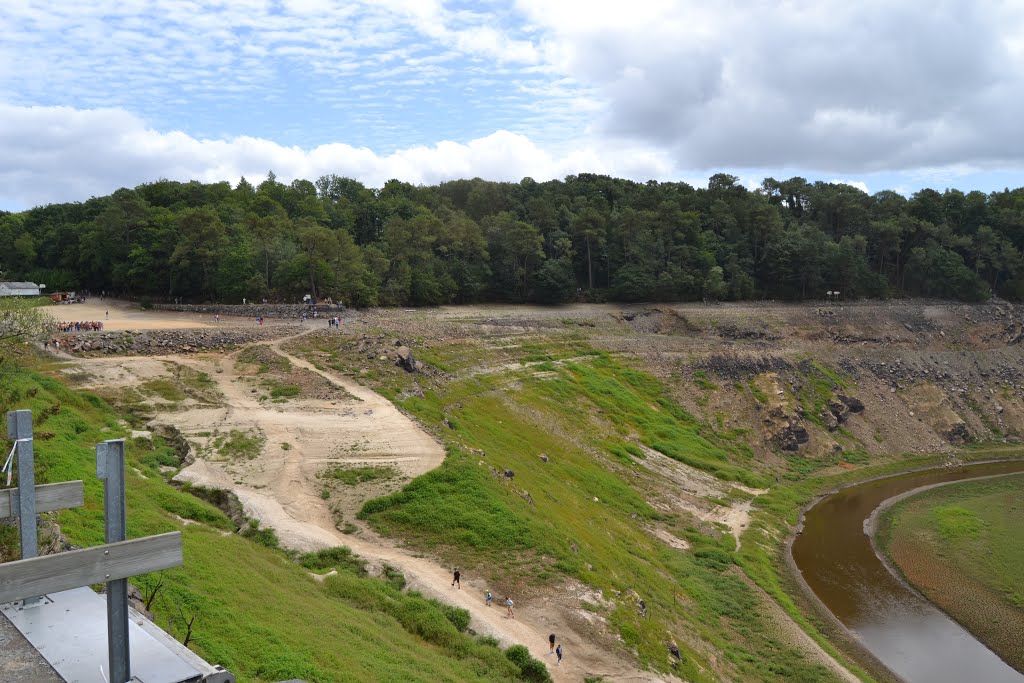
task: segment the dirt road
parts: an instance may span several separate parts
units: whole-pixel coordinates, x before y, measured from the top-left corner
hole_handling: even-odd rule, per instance
[[[442,446],[388,400],[354,381],[323,371],[280,348],[295,336],[261,343],[297,367],[319,376],[345,391],[335,400],[302,400],[279,405],[260,400],[255,389],[238,373],[232,356],[107,357],[77,361],[77,368],[91,376],[86,385],[111,388],[136,386],[169,375],[175,364],[208,374],[220,395],[212,404],[187,400],[160,413],[154,422],[174,425],[193,443],[204,444],[232,431],[259,433],[266,439],[259,455],[245,461],[218,458],[211,451],[178,474],[180,480],[234,491],[249,515],[275,530],[283,546],[305,551],[344,544],[375,566],[389,564],[402,572],[413,589],[470,611],[474,631],[494,636],[504,645],[525,644],[534,656],[547,663],[555,681],[580,681],[588,674],[618,681],[675,680],[640,671],[573,631],[557,606],[526,596],[516,596],[516,619],[508,618],[502,603],[505,596],[495,594],[493,607],[485,606],[486,581],[469,575],[463,579],[461,590],[451,587],[451,569],[403,548],[363,526],[356,535],[338,532],[338,520],[321,493],[323,484],[317,475],[332,464],[384,464],[402,473],[391,489],[440,465],[445,457]],[[550,632],[556,632],[566,654],[561,666],[556,666],[546,641]],[[357,509],[362,501],[381,493],[370,488],[342,507],[348,512]]]

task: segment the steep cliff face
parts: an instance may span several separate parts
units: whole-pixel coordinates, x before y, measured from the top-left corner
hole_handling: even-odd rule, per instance
[[[676,342],[686,355],[660,372],[674,377],[675,394],[686,407],[710,423],[728,421],[732,428],[747,429],[747,443],[765,462],[782,464],[785,457],[842,459],[840,453],[875,455],[943,451],[975,442],[1018,441],[1024,434],[1024,310],[1003,301],[974,306],[920,302],[902,302],[889,304],[864,304],[832,308],[783,306],[766,308],[757,317],[730,307],[708,308],[701,331]],[[773,331],[755,338],[734,333],[744,325],[735,319],[745,317],[752,329]],[[734,332],[733,337],[724,341],[718,332],[724,325]],[[687,313],[691,326],[697,316]]]

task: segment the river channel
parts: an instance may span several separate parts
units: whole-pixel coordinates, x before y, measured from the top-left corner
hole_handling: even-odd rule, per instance
[[[792,545],[793,559],[807,584],[828,609],[889,669],[909,683],[1024,683],[1024,675],[1014,670],[962,627],[928,601],[918,596],[892,575],[876,555],[864,530],[864,522],[878,506],[888,499],[919,487],[980,477],[1024,471],[1024,461],[1011,461],[973,465],[952,469],[931,470],[888,477],[848,487],[824,498],[806,512],[803,529]]]

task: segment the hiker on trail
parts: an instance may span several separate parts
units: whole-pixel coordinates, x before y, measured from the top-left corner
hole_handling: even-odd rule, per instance
[[[513,601],[511,597],[507,597],[505,603],[507,609],[507,613],[510,618],[515,618],[513,609],[514,605]]]
[[[106,313],[106,319],[109,320],[109,310],[107,310]]]
[[[44,350],[48,350],[49,346],[49,340],[44,340]]]
[[[554,653],[555,649],[555,645],[556,637],[554,633],[549,634],[549,641],[550,653]]]
[[[461,589],[461,581],[460,583],[461,574],[459,568],[455,567],[454,569],[452,586],[458,585],[459,589]]]
[[[492,594],[489,590],[485,592],[485,603],[486,607],[490,607],[491,606],[492,598]]]
[[[556,666],[560,666],[561,660],[562,662],[563,653],[561,644],[559,643],[555,651],[557,659]]]

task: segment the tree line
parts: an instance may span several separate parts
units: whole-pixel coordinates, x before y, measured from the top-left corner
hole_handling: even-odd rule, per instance
[[[237,185],[161,180],[79,203],[53,204],[0,215],[0,267],[5,279],[43,281],[50,289],[106,291],[162,300],[241,302],[242,298],[297,301],[306,293],[355,305],[429,305],[478,302],[659,301],[823,298],[826,290],[841,291],[844,298],[913,295],[977,301],[995,295],[1013,299],[1024,298],[1024,188],[988,193],[924,189],[908,198],[889,190],[870,195],[847,184],[766,178],[757,190],[747,190],[734,175],[714,174],[705,190],[684,183],[638,182],[587,173],[542,183],[526,178],[517,183],[459,180],[423,187],[392,179],[378,190],[337,175],[283,184],[272,173],[256,187],[243,178]]]

